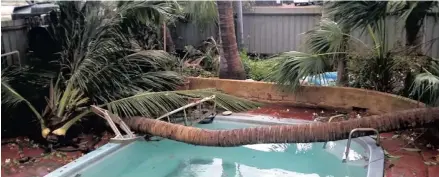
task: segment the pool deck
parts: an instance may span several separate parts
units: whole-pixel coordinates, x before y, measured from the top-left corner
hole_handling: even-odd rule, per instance
[[[439,165],[427,165],[423,162],[434,162],[439,163],[439,151],[425,146],[417,143],[416,146],[422,151],[409,151],[401,149],[402,147],[409,148],[414,148],[414,145],[408,145],[409,143],[401,138],[391,138],[396,134],[392,133],[385,133],[380,136],[383,137],[382,146],[387,152],[393,156],[401,156],[394,161],[386,161],[385,173],[385,177],[439,177]]]

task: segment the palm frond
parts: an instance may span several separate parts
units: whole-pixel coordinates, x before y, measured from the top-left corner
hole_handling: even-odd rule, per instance
[[[367,25],[372,25],[374,28],[374,23],[378,20],[386,17],[388,12],[388,3],[390,2],[384,1],[331,1],[326,4],[325,9],[331,19],[335,19],[335,21],[352,29],[360,28],[361,29],[365,29]]]
[[[45,124],[43,119],[41,115],[30,102],[17,92],[10,86],[9,86],[7,82],[12,78],[7,78],[2,72],[1,83],[1,104],[3,104],[9,107],[14,107],[18,105],[20,103],[25,103],[29,108],[35,115],[40,122],[41,127],[44,128]]]
[[[439,4],[437,1],[418,1],[420,2],[412,1],[333,1],[326,4],[325,9],[330,17],[345,26],[354,29],[362,29],[364,33],[369,25],[372,29],[376,29],[381,20],[385,20],[389,16],[397,16],[399,21],[405,22],[403,23],[397,23],[396,29],[401,29],[405,27],[407,35],[407,41],[411,46],[418,36],[419,31],[423,23],[425,16],[435,8],[437,8]]]
[[[177,73],[170,71],[175,63],[177,59],[173,56],[163,51],[157,50],[148,50],[134,53],[126,56],[120,59],[116,59],[115,61],[101,60],[93,58],[85,61],[81,70],[77,70],[71,80],[75,79],[74,83],[88,93],[98,93],[94,97],[99,100],[103,101],[121,98],[134,93],[147,90],[164,91],[173,89],[182,83],[182,78]]]
[[[406,43],[409,45],[417,45],[417,42],[416,42],[419,37],[419,33],[421,29],[424,24],[424,21],[428,13],[429,13],[435,8],[439,7],[439,2],[437,1],[407,1],[401,11],[399,15],[399,20],[404,22],[406,33],[406,39],[407,39]]]
[[[306,44],[305,42],[306,47],[310,49],[312,53],[318,54],[327,53],[339,53],[344,52],[345,45],[347,45],[346,37],[350,37],[349,34],[345,34],[341,26],[334,21],[325,18],[320,21],[320,25],[314,29],[311,30],[305,33],[306,37]]]
[[[22,102],[26,102],[24,101],[27,100],[18,93],[11,87],[7,84],[3,77],[2,78],[2,83],[1,81],[2,87],[2,91],[1,89],[2,97],[2,103],[11,107],[15,107],[18,104]]]
[[[148,92],[139,94],[129,97],[117,100],[110,102],[105,105],[110,111],[116,114],[127,116],[136,116],[140,115],[150,117],[158,116],[188,104],[188,98],[201,98],[216,95],[215,101],[217,105],[231,111],[241,111],[256,108],[259,104],[248,100],[236,97],[222,93],[213,89],[203,89],[199,90],[170,91],[164,92]]]
[[[315,55],[298,52],[293,51],[283,53],[277,56],[272,59],[280,60],[278,64],[274,66],[274,71],[269,77],[269,79],[282,87],[289,90],[296,91],[300,86],[300,80],[308,76],[315,77],[314,79],[326,79],[324,78],[320,78],[322,73],[327,72],[332,70],[331,65],[329,60],[327,56],[329,54],[315,54]]]
[[[171,20],[180,17],[180,13],[181,9],[177,1],[122,1],[118,2],[119,12],[128,18],[127,20],[137,20],[143,22],[143,24],[152,24],[159,25],[163,24],[163,22]]]
[[[133,81],[134,83],[140,87],[144,88],[143,90],[159,91],[174,90],[179,86],[181,85],[183,80],[181,75],[175,72],[171,71],[158,71],[154,72],[150,72],[142,74],[141,74],[139,78]]]
[[[182,13],[182,9],[177,1],[118,1],[118,12],[122,17],[120,27],[124,34],[132,38],[133,47],[137,47],[141,49],[160,49],[160,46],[162,46],[163,31],[162,26],[164,23],[171,24],[177,19],[183,18]]]
[[[414,95],[418,95],[419,98],[426,97],[428,97],[427,103],[428,103],[434,106],[438,106],[439,104],[439,60],[433,60],[431,64],[428,69],[424,70],[424,72],[417,75],[415,79],[411,88],[412,92],[411,94]]]
[[[206,0],[208,1],[190,1],[178,2],[182,4],[183,10],[183,11],[186,15],[187,19],[201,27],[204,28],[212,24],[217,24],[219,19],[218,12],[216,4],[216,1],[210,0]]]

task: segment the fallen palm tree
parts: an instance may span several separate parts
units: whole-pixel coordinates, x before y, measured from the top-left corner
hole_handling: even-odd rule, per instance
[[[395,112],[338,122],[326,123],[316,123],[292,125],[268,126],[228,130],[209,130],[175,124],[153,119],[142,117],[135,117],[124,119],[124,122],[134,131],[145,133],[195,145],[211,146],[230,147],[250,144],[273,143],[297,143],[322,142],[340,140],[348,138],[350,131],[356,128],[372,128],[376,129],[380,132],[387,132],[438,125],[439,121],[439,106],[432,108],[422,108]],[[368,133],[357,133],[352,137],[366,136]]]

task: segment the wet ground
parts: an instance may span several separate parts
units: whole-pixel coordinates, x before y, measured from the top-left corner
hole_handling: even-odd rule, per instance
[[[439,141],[429,136],[422,130],[416,131],[411,131],[395,133],[387,133],[381,135],[382,141],[382,146],[387,154],[385,177],[439,177]],[[1,150],[2,169],[1,176],[8,177],[29,177],[44,176],[55,169],[64,165],[83,155],[81,152],[54,152],[49,154],[45,154],[43,149],[34,144],[30,140],[23,138],[17,138],[12,140],[19,143],[21,148],[14,143],[2,144]],[[313,120],[318,117],[328,117],[342,113],[347,113],[351,119],[366,116],[369,114],[360,111],[330,110],[315,108],[300,108],[282,105],[269,105],[261,108],[249,111],[247,113],[258,115],[267,115],[276,118],[291,118],[307,120]],[[102,139],[95,148],[107,143],[111,135],[105,133]],[[19,162],[24,157],[30,157],[30,160],[24,163]]]
[[[370,115],[369,113],[361,111],[336,110],[331,110],[319,108],[313,108],[297,107],[282,105],[270,104],[272,105],[267,105],[261,108],[249,111],[247,113],[258,115],[264,115],[271,116],[274,118],[290,118],[306,120],[313,120],[316,118],[327,118],[323,120],[327,120],[329,117],[341,114],[347,114],[349,118],[355,118]],[[338,121],[341,119],[335,120],[333,121]]]
[[[82,156],[84,154],[79,151],[69,152],[56,152],[46,153],[39,145],[32,142],[33,141],[23,137],[19,137],[12,139],[2,139],[1,154],[1,176],[6,177],[41,177],[62,166]],[[94,148],[97,148],[107,143],[111,135],[107,133],[104,133],[100,141],[96,144]],[[88,137],[84,137],[85,142],[92,140]]]
[[[404,132],[400,134],[392,133],[386,133],[381,135],[382,139],[382,146],[386,153],[388,153],[385,168],[385,177],[439,177],[439,148],[437,139],[429,137],[424,134],[409,132]]]

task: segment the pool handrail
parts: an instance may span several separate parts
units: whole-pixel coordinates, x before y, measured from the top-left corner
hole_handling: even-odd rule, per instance
[[[345,121],[347,117],[347,115],[343,114],[338,114],[340,115],[331,116],[328,121],[327,123],[330,123],[333,119],[341,117],[344,117]],[[327,142],[324,142],[323,147],[323,149],[326,149]]]
[[[352,130],[351,131],[348,138],[347,145],[345,153],[345,157],[342,161],[344,164],[347,160],[348,162],[348,158],[350,147],[351,141],[353,133],[360,131],[367,132],[367,131],[371,131],[375,132],[376,136],[377,136],[376,141],[376,145],[379,146],[380,146],[380,135],[379,131],[373,128],[356,128]]]

